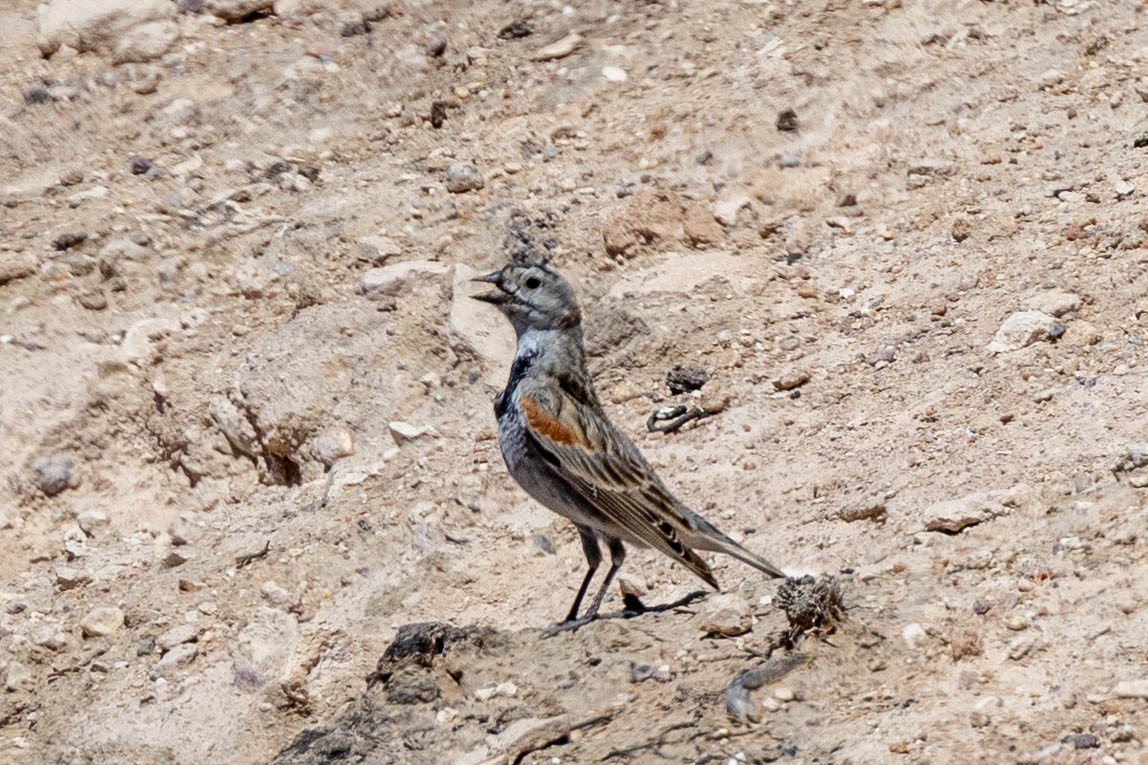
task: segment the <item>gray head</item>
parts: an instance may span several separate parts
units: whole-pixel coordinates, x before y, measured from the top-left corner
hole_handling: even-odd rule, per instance
[[[519,336],[529,329],[553,330],[577,327],[581,322],[580,309],[573,290],[569,283],[558,274],[542,265],[522,265],[510,264],[500,270],[474,280],[495,285],[497,290],[473,296],[473,298],[496,305],[511,322]]]

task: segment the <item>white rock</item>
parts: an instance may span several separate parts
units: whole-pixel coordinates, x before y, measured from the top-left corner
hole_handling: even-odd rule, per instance
[[[452,281],[452,301],[448,325],[448,334],[463,344],[479,358],[485,370],[485,382],[495,388],[504,384],[515,352],[514,334],[508,322],[494,306],[475,300],[470,296],[494,288],[488,285],[480,285],[472,282],[480,273],[466,265],[460,264],[455,266]]]
[[[621,68],[613,66],[607,66],[602,69],[603,77],[608,81],[618,83],[627,81],[627,73]]]
[[[361,258],[373,263],[382,263],[391,258],[403,253],[402,246],[389,237],[377,235],[365,235],[357,238],[362,252]]]
[[[113,634],[123,627],[125,622],[125,615],[121,609],[114,607],[98,607],[89,612],[80,623],[83,634],[88,637],[97,637]]]
[[[1018,350],[1047,337],[1056,323],[1055,319],[1042,311],[1020,311],[1009,316],[998,330],[993,340],[987,347],[988,351],[995,354]]]
[[[141,320],[132,324],[125,333],[120,349],[121,359],[126,362],[134,362],[143,361],[149,358],[154,350],[153,341],[171,333],[177,332],[180,328],[179,322],[173,318],[155,318]]]
[[[145,62],[160,58],[171,48],[180,37],[179,25],[170,20],[159,20],[138,25],[124,33],[116,43],[112,58],[114,63]]]
[[[34,632],[32,637],[35,644],[53,651],[60,652],[72,647],[75,639],[71,634],[67,633],[52,625],[45,625]]]
[[[325,465],[329,467],[342,458],[355,454],[355,445],[353,435],[350,431],[342,428],[330,428],[316,437],[312,444],[312,455]]]
[[[6,690],[11,692],[20,690],[31,683],[32,675],[30,668],[18,661],[13,660],[8,663],[5,679],[5,686]]]
[[[518,719],[512,722],[496,735],[488,736],[486,742],[489,749],[498,752],[504,752],[506,756],[492,761],[499,762],[509,761],[518,762],[525,753],[538,751],[550,742],[565,738],[571,730],[571,722],[566,714],[543,719],[535,718]]]
[[[1126,180],[1121,179],[1114,183],[1114,190],[1119,200],[1120,199],[1129,196],[1135,191],[1135,186]]]
[[[273,11],[276,16],[283,17],[294,15],[302,13],[305,9],[303,0],[276,0],[273,4]]]
[[[933,503],[920,511],[920,517],[923,522],[925,530],[955,534],[967,528],[993,519],[1008,512],[1005,504],[1012,496],[1011,490],[996,490],[984,492],[975,492],[960,498]]]
[[[396,263],[381,267],[369,269],[360,279],[359,292],[371,300],[380,300],[387,297],[393,297],[421,286],[439,284],[439,278],[448,272],[448,266],[438,262],[421,260]]]
[[[904,627],[902,636],[907,646],[913,649],[917,649],[923,646],[928,640],[928,636],[926,631],[919,623],[910,623]]]
[[[198,636],[198,628],[192,624],[180,624],[162,633],[156,640],[156,644],[162,652],[166,652],[179,645],[192,642],[196,640]]]
[[[774,689],[773,696],[776,700],[787,703],[796,700],[796,694],[794,690],[788,687],[782,686]]]
[[[161,673],[186,664],[192,661],[198,653],[198,649],[196,643],[184,643],[175,646],[166,652],[156,665],[155,670],[156,673]]]
[[[177,12],[176,4],[170,0],[51,0],[38,6],[37,15],[40,37],[39,45],[43,54],[52,55],[64,44],[79,51],[111,51],[123,34],[133,27],[148,22],[174,18]]]
[[[290,592],[273,580],[267,580],[261,587],[261,594],[267,601],[276,606],[282,608],[287,608],[294,604],[294,600]]]
[[[1026,307],[1032,310],[1041,312],[1056,317],[1060,317],[1078,310],[1081,303],[1080,296],[1072,293],[1055,290],[1041,291],[1026,301]]]
[[[55,583],[57,588],[62,591],[73,589],[80,586],[88,584],[92,581],[92,576],[89,572],[82,570],[64,566],[59,566],[55,572]]]
[[[258,435],[250,421],[240,413],[237,407],[228,399],[222,396],[216,396],[209,403],[208,412],[217,429],[225,436],[233,449],[249,456],[255,456],[259,454]]]
[[[1136,680],[1122,680],[1112,689],[1110,695],[1117,698],[1131,698],[1148,699],[1148,679],[1140,679]]]
[[[719,200],[714,203],[712,212],[715,219],[724,226],[729,227],[736,225],[739,213],[744,208],[752,204],[750,197],[745,194],[736,194]]]
[[[501,683],[496,686],[478,689],[475,692],[475,697],[481,701],[486,701],[497,696],[512,697],[516,696],[518,689],[514,683],[509,681]]]
[[[401,446],[409,442],[422,438],[437,438],[441,435],[431,426],[415,426],[402,421],[393,421],[388,423],[388,427],[393,438],[397,445]]]
[[[533,54],[532,60],[541,62],[563,58],[570,55],[583,44],[584,38],[580,35],[576,33],[572,33],[563,38],[540,49]]]
[[[78,514],[77,519],[77,523],[86,535],[93,536],[96,530],[104,528],[108,526],[110,522],[108,516],[104,512],[96,510],[88,510]]]

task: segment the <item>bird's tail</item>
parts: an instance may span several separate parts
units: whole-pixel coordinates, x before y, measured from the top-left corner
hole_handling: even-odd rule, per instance
[[[788,578],[781,570],[756,554],[749,551],[727,536],[703,518],[694,514],[693,518],[698,528],[689,536],[693,537],[684,540],[689,546],[697,549],[727,554],[745,563],[774,578]]]

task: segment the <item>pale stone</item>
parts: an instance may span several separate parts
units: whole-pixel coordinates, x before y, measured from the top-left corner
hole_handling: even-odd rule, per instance
[[[369,269],[360,279],[359,292],[371,300],[380,300],[398,295],[424,285],[438,285],[440,277],[447,273],[448,266],[439,262],[423,260],[397,262],[383,267]]]
[[[494,306],[475,300],[471,296],[494,288],[490,285],[480,285],[471,281],[481,273],[465,265],[455,265],[453,276],[452,302],[449,317],[448,330],[451,337],[462,344],[477,356],[485,370],[485,382],[492,387],[501,387],[505,382],[515,351],[515,340],[513,331],[507,321]]]
[[[1002,323],[993,340],[987,347],[988,352],[996,354],[1018,350],[1047,337],[1056,323],[1055,319],[1042,311],[1021,311],[1012,314]]]
[[[439,434],[436,429],[430,426],[417,426],[401,421],[393,421],[387,424],[392,437],[396,443],[400,446],[412,441],[423,438],[438,438]]]
[[[563,58],[570,55],[583,44],[584,38],[580,35],[576,33],[572,33],[563,38],[540,49],[533,54],[532,59],[540,62],[553,60]]]
[[[171,628],[160,635],[156,640],[156,644],[162,652],[166,652],[176,646],[187,643],[194,642],[198,636],[198,628],[192,624],[182,624]]]
[[[112,58],[114,63],[145,62],[160,58],[171,48],[180,37],[179,25],[170,20],[159,20],[141,24],[125,32],[116,43]]]
[[[124,612],[120,609],[115,607],[99,607],[90,611],[83,619],[80,624],[83,634],[88,637],[96,637],[109,635],[115,633],[124,626],[125,620]]]
[[[92,51],[110,51],[122,36],[135,26],[149,22],[174,18],[177,12],[176,4],[170,0],[51,0],[38,6],[37,17],[41,39],[39,43],[42,52],[49,56],[65,45],[81,52]]]

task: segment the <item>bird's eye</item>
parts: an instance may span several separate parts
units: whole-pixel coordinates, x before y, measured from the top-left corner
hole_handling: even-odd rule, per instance
[[[541,280],[536,277],[530,277],[525,280],[524,286],[529,289],[534,289],[538,288],[541,284]]]

